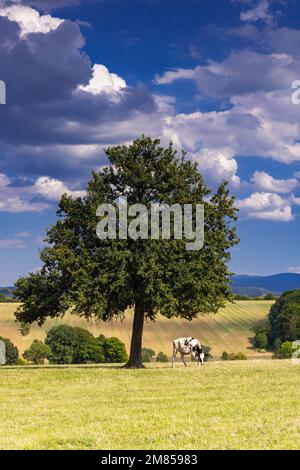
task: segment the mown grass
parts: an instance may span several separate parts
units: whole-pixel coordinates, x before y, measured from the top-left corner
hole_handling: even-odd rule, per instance
[[[143,370],[128,370],[105,367],[37,368],[0,368],[0,449],[297,449],[300,445],[300,378],[300,366],[292,365],[290,361],[253,360],[242,362],[211,362],[200,368],[192,366],[185,369],[179,365],[172,370],[169,363],[159,366],[154,364]]]
[[[212,347],[212,354],[218,356],[225,350],[229,352],[243,352],[250,356],[260,354],[252,348],[251,339],[254,335],[254,328],[267,322],[267,316],[273,301],[238,301],[234,304],[228,304],[216,314],[201,316],[191,322],[179,318],[169,319],[159,316],[156,322],[146,322],[143,337],[143,346],[154,349],[156,353],[162,351],[169,356],[172,354],[172,340],[177,337],[188,336],[199,338],[201,342]],[[96,322],[89,323],[83,318],[68,314],[63,319],[47,320],[42,329],[37,324],[33,324],[29,335],[24,337],[20,333],[19,326],[15,321],[14,312],[17,308],[17,304],[0,304],[0,336],[7,337],[17,345],[21,353],[28,348],[34,339],[44,339],[47,330],[51,327],[62,323],[87,328],[96,336],[103,334],[108,337],[117,335],[125,344],[129,351],[132,326],[132,312],[128,310],[124,322],[116,321],[108,323]]]

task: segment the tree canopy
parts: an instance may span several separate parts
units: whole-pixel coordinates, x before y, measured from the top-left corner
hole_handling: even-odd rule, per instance
[[[276,339],[280,339],[282,342],[300,339],[300,289],[289,291],[281,295],[272,306],[269,314],[270,330],[269,334],[270,342],[273,343]]]
[[[159,313],[169,318],[177,316],[190,320],[203,313],[216,312],[231,295],[228,262],[230,258],[230,248],[238,242],[235,225],[236,213],[234,202],[224,181],[212,195],[196,165],[188,160],[183,152],[179,156],[171,144],[164,148],[158,139],[143,136],[131,144],[112,147],[105,151],[111,164],[98,172],[93,172],[87,187],[86,197],[74,199],[64,194],[59,202],[58,221],[48,230],[46,240],[48,244],[41,252],[42,269],[18,280],[16,295],[22,303],[16,315],[19,321],[43,323],[47,317],[62,317],[69,309],[75,314],[89,318],[93,317],[106,321],[123,316],[126,308],[134,308],[133,329],[128,367],[142,367],[141,351],[144,319],[154,320]],[[117,199],[127,197],[128,204],[143,204],[148,208],[153,204],[203,204],[205,212],[204,234],[205,240],[202,250],[186,250],[185,239],[176,239],[173,229],[170,240],[158,239],[130,239],[100,240],[95,231],[100,218],[96,214],[98,205],[107,203],[116,205]]]

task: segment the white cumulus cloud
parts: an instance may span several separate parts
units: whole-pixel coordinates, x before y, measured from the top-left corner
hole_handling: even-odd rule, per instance
[[[93,74],[91,79],[87,86],[82,86],[84,85],[79,86],[79,89],[92,94],[96,95],[104,92],[109,94],[119,92],[126,87],[126,81],[117,75],[117,74],[109,72],[108,68],[101,64],[95,64],[93,67]]]
[[[46,176],[42,176],[37,179],[32,189],[34,192],[42,196],[46,199],[51,201],[55,201],[59,200],[61,196],[65,193],[71,196],[76,197],[82,197],[86,194],[85,191],[73,191],[68,188],[66,184],[59,180]]]
[[[235,185],[240,185],[240,178],[236,175],[238,168],[237,161],[233,158],[234,154],[231,150],[226,148],[222,149],[205,148],[193,154],[192,155],[193,160],[197,161],[199,169],[204,176],[208,177],[208,179],[217,182],[224,180],[228,181]]]
[[[276,179],[267,173],[263,171],[256,171],[253,175],[251,181],[259,191],[265,191],[279,193],[289,193],[298,188],[300,184],[298,180],[294,178],[284,180]]]
[[[290,201],[277,194],[265,192],[257,192],[244,199],[237,201],[237,206],[247,218],[264,220],[275,221],[288,222],[294,219],[292,212]]]
[[[21,5],[14,5],[9,7],[1,8],[0,6],[0,16],[7,17],[9,20],[17,22],[21,28],[21,36],[25,36],[30,33],[43,33],[45,34],[51,31],[56,29],[63,21],[62,19],[53,17],[50,15],[42,15],[36,10],[30,7]]]

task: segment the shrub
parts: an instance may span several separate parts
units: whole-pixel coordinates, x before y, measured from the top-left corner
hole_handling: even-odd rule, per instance
[[[164,353],[160,351],[157,356],[156,358],[156,362],[167,362],[169,361],[168,356]]]
[[[92,335],[89,331],[79,327],[74,327],[73,330],[74,339],[73,358],[72,363],[79,364],[104,362],[104,352],[102,344]]]
[[[242,352],[234,353],[229,353],[225,351],[223,351],[222,356],[221,355],[222,360],[247,360],[247,356],[243,353]]]
[[[223,351],[222,356],[221,354],[221,359],[224,360],[228,360],[228,357],[229,355],[227,351]]]
[[[86,342],[82,349],[83,349],[84,352],[82,356],[82,360],[81,363],[104,363],[105,361],[104,345],[100,342],[98,338],[92,337],[86,341]]]
[[[266,300],[275,300],[276,298],[276,296],[275,295],[271,293],[267,293],[264,297],[263,299]]]
[[[243,353],[243,352],[239,352],[234,355],[234,360],[247,360],[247,358],[246,354]]]
[[[278,349],[275,354],[275,358],[276,357],[280,359],[288,359],[292,358],[292,355],[294,351],[292,346],[292,342],[288,341],[283,342],[281,345]]]
[[[59,325],[61,326],[51,328],[48,332],[44,343],[49,346],[51,350],[51,353],[49,358],[52,363],[61,364],[72,364],[90,363],[92,362],[97,363],[105,361],[103,339],[96,338],[88,331],[82,328],[65,325]]]
[[[300,289],[289,291],[280,296],[272,306],[269,315],[269,320],[271,327],[269,337],[270,343],[274,345],[275,340],[278,338],[283,342],[300,339]]]
[[[234,360],[235,358],[235,357],[234,353],[228,353],[227,351],[223,351],[221,358],[222,356],[222,360]]]
[[[0,337],[0,340],[4,342],[5,344],[5,350],[6,364],[8,365],[12,365],[17,364],[19,353],[18,348],[7,338]]]
[[[142,362],[151,362],[153,360],[153,356],[155,356],[155,351],[149,348],[142,348]]]
[[[268,338],[266,330],[262,329],[258,330],[257,330],[253,341],[255,348],[260,349],[267,349],[268,345]]]
[[[105,338],[104,342],[104,346],[105,362],[116,363],[120,363],[127,362],[128,360],[128,356],[126,350],[125,345],[122,341],[115,337],[110,337],[112,338]]]
[[[70,364],[73,362],[74,354],[75,343],[74,332],[72,327],[67,325],[59,325],[61,326],[52,327],[48,332],[45,340],[45,344],[49,346],[51,350],[51,354],[49,359],[52,363],[61,364]]]
[[[49,358],[51,353],[51,350],[49,346],[38,340],[34,340],[29,349],[26,350],[23,354],[23,358],[28,361],[38,365],[40,365],[44,364],[45,360]]]

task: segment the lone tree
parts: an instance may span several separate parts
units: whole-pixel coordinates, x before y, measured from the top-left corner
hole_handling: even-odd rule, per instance
[[[230,248],[238,242],[234,222],[236,218],[234,198],[230,196],[225,182],[220,185],[215,194],[211,194],[195,164],[185,158],[184,151],[179,157],[171,144],[164,149],[158,140],[143,136],[129,145],[116,146],[105,150],[111,165],[98,172],[93,172],[84,198],[73,199],[66,194],[60,199],[57,222],[48,230],[46,241],[48,245],[41,251],[42,269],[18,280],[16,295],[22,303],[16,314],[18,321],[29,322],[37,321],[41,326],[47,317],[62,317],[68,309],[81,316],[108,321],[116,317],[123,317],[126,308],[134,308],[134,314],[130,356],[126,368],[142,368],[142,336],[145,317],[153,321],[159,313],[169,318],[178,317],[190,320],[202,313],[216,312],[231,297],[230,276],[227,264],[230,259]],[[201,250],[186,250],[186,240],[174,237],[174,226],[171,232],[171,239],[99,239],[96,233],[96,227],[100,220],[95,211],[100,204],[116,204],[116,200],[127,197],[128,205],[142,204],[149,208],[153,205],[164,204],[205,204],[205,243]],[[151,219],[149,215],[149,234],[151,229]]]

